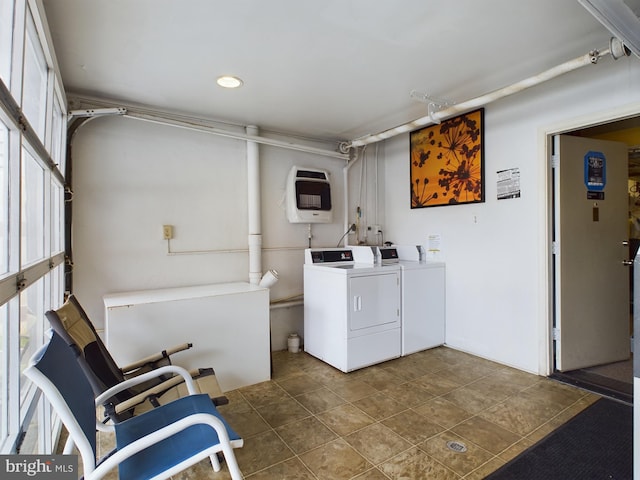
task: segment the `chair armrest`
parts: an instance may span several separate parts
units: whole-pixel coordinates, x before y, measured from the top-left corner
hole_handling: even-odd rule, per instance
[[[168,373],[179,375],[183,378],[189,393],[194,394],[199,392],[195,385],[191,376],[187,370],[176,365],[168,365],[126,380],[110,388],[96,397],[95,402],[96,406],[100,405],[117,393],[133,386]]]
[[[199,424],[208,425],[216,431],[219,441],[218,445],[212,445],[210,449],[205,450],[198,455],[202,458],[206,458],[216,451],[223,451],[232,474],[232,478],[243,478],[232,473],[239,472],[231,448],[243,447],[243,439],[230,441],[227,431],[221,420],[214,415],[205,413],[194,413],[167,425],[121,448],[103,462],[92,472],[84,476],[86,480],[96,480],[105,476],[109,471],[128,458],[145,449],[162,441],[191,426]],[[180,471],[185,467],[181,466],[176,471],[169,469],[166,473],[168,477]]]
[[[177,375],[161,383],[130,398],[115,405],[115,413],[119,414],[141,403],[151,395],[155,395],[183,382],[182,376]],[[197,393],[201,393],[196,385],[194,383],[194,387]]]
[[[139,360],[123,367],[121,367],[122,372],[126,374],[143,366],[156,362],[165,358],[169,357],[175,353],[189,349],[193,346],[191,343],[185,343],[162,351]]]

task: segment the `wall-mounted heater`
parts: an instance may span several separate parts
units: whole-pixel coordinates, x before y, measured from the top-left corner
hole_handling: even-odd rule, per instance
[[[290,223],[330,223],[332,219],[332,212],[331,189],[329,175],[326,171],[294,166],[289,172],[286,191],[287,216]]]

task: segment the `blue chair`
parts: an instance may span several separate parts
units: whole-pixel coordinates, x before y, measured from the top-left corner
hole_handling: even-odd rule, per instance
[[[90,480],[101,478],[117,466],[120,480],[162,479],[167,478],[209,457],[215,471],[221,470],[217,454],[223,453],[232,480],[239,480],[243,478],[232,449],[242,447],[243,441],[220,414],[206,394],[188,395],[154,409],[118,423],[106,425],[96,419],[96,405],[119,390],[128,388],[140,381],[145,381],[157,374],[181,374],[190,392],[197,392],[189,373],[181,367],[170,365],[125,381],[103,393],[100,397],[94,399],[93,390],[80,365],[84,359],[53,331],[50,341],[34,354],[24,372],[43,392],[66,427],[82,458],[85,479]],[[99,462],[96,458],[96,431],[115,431],[117,449]]]

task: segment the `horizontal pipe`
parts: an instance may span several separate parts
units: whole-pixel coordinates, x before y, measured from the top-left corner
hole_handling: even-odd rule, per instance
[[[379,133],[368,135],[341,145],[341,151],[345,152],[352,148],[358,147],[381,141],[416,129],[427,125],[437,123],[441,120],[482,106],[502,98],[509,96],[587,65],[597,63],[598,59],[610,53],[610,48],[600,51],[596,50],[547,70],[543,72],[492,92],[463,102],[407,123]]]
[[[283,302],[272,302],[270,305],[270,309],[272,310],[284,308],[288,308],[296,306],[300,306],[304,304],[303,298],[299,300],[295,300]]]
[[[311,153],[347,161],[349,157],[345,154],[340,152],[302,145],[290,142],[267,138],[260,136],[234,132],[210,126],[201,125],[193,123],[169,119],[153,115],[136,112],[127,108],[127,113],[123,115],[125,117],[157,124],[171,126],[183,129],[207,133],[215,135],[258,143],[282,148]]]

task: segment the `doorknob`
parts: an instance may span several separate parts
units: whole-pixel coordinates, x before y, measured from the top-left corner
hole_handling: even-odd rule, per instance
[[[622,242],[622,246],[629,246],[629,242],[625,240],[623,241]]]
[[[622,263],[623,265],[628,266],[632,266],[634,262],[631,260],[623,260]]]

